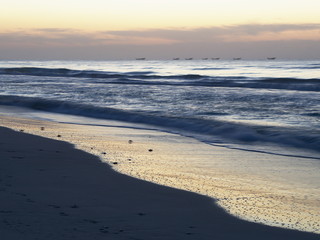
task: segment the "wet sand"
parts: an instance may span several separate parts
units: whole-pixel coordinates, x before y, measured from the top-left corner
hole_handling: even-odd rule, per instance
[[[304,186],[298,186],[279,179],[266,179],[250,170],[251,161],[258,157],[263,159],[259,154],[248,154],[223,148],[208,146],[197,141],[172,134],[142,129],[134,129],[129,126],[117,126],[117,123],[112,123],[108,126],[66,124],[28,119],[24,119],[1,116],[1,125],[9,127],[18,131],[23,130],[30,133],[73,143],[79,148],[100,157],[102,161],[107,162],[114,169],[127,175],[168,186],[195,192],[215,198],[218,205],[233,215],[255,222],[286,228],[297,229],[304,231],[320,233],[319,199],[320,193],[309,186],[306,181]],[[235,158],[239,163],[234,170],[230,164]],[[261,172],[265,168],[261,160]],[[211,167],[214,158],[214,168]],[[267,162],[273,159],[264,159]]]
[[[13,131],[5,128],[0,128],[1,139],[0,144],[1,157],[0,166],[0,195],[1,202],[0,213],[1,219],[0,223],[1,235],[3,239],[109,239],[260,239],[318,239],[318,235],[266,226],[240,220],[229,215],[215,205],[212,199],[192,193],[150,183],[117,173],[106,164],[101,162],[98,157],[76,149],[71,144]]]

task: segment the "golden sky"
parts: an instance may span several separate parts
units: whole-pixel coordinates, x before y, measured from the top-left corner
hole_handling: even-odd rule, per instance
[[[225,25],[236,25],[253,23],[257,24],[300,23],[320,23],[320,13],[319,15],[320,4],[320,0],[202,0],[53,0],[12,0],[1,2],[1,30],[7,30],[18,28],[71,28],[88,30],[92,31],[105,30],[119,30],[161,28],[186,28],[203,27]]]
[[[72,42],[76,45],[97,46],[117,44],[126,45],[166,45],[182,43],[194,39],[194,41],[229,42],[237,41],[241,42],[305,40],[320,41],[320,0],[9,0],[0,0],[0,48],[6,46],[30,46],[34,45],[49,46],[66,46]]]

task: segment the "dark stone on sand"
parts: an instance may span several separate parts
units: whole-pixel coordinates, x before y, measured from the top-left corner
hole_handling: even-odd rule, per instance
[[[24,130],[22,129],[20,129],[20,132],[24,132]]]
[[[129,140],[128,143],[131,144],[134,142],[131,140]]]
[[[106,152],[102,152],[103,155],[106,155]]]
[[[61,137],[61,135],[57,135],[57,137]]]
[[[113,162],[114,165],[117,165],[119,163],[117,162]]]
[[[13,213],[13,211],[7,210],[0,210],[0,213]]]
[[[151,152],[154,150],[152,149],[147,150],[150,152]]]
[[[99,230],[101,231],[99,232],[105,233],[109,233],[109,229],[108,231],[109,227],[105,226],[103,228],[102,226]]]
[[[98,221],[89,219],[84,219],[85,222],[88,222],[94,224],[100,223]]]
[[[61,207],[57,205],[49,204],[48,206],[55,208],[61,208]]]
[[[42,132],[44,130],[46,129],[43,127],[41,127]]]
[[[17,193],[15,194],[21,196],[26,197],[27,195],[23,193]]]

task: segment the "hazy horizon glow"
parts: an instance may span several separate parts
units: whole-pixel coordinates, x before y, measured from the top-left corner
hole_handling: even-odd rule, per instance
[[[162,46],[175,45],[183,51],[187,50],[192,54],[191,48],[197,49],[197,43],[204,43],[208,46],[212,44],[232,42],[309,41],[315,42],[320,41],[320,0],[272,0],[264,1],[242,0],[123,0],[71,0],[67,1],[61,0],[50,1],[46,0],[11,0],[1,4],[0,19],[0,48],[5,54],[10,47],[13,52],[11,57],[20,55],[15,51],[23,51],[33,46],[38,46],[48,50],[53,47],[58,48],[77,47],[102,47],[116,45],[125,45],[129,49],[138,45],[147,47],[144,51],[151,51],[147,46]],[[128,58],[132,57],[128,49]],[[122,52],[119,56],[126,56]],[[181,47],[186,44],[190,47]],[[154,57],[157,53],[154,48]],[[116,53],[110,55],[116,57]],[[49,59],[50,50],[47,54]]]

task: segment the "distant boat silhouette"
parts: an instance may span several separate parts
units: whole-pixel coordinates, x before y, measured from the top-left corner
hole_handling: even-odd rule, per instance
[[[233,58],[233,60],[241,60],[243,58]]]
[[[275,57],[268,57],[267,60],[275,60],[277,58]]]
[[[136,60],[145,60],[147,58],[136,58]]]
[[[210,58],[213,60],[220,60],[220,58]]]
[[[185,58],[185,60],[193,60],[193,58]]]
[[[173,58],[173,60],[180,60],[180,58]]]

